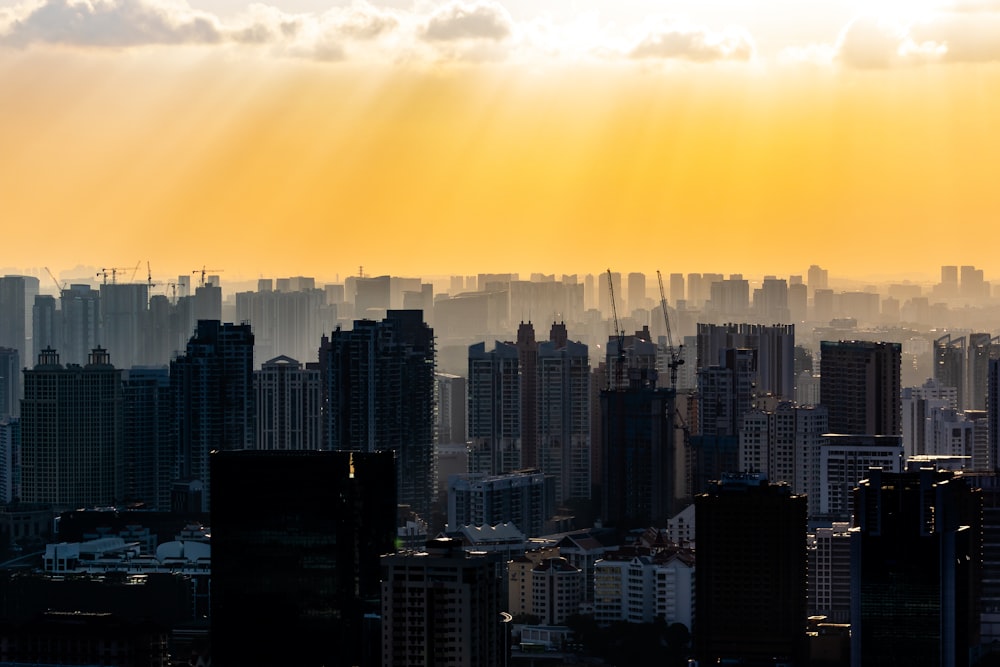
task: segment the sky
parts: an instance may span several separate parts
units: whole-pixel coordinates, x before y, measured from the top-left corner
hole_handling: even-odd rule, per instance
[[[689,1],[615,0],[283,1],[280,6],[231,0],[0,0],[0,265],[27,267],[151,267],[156,280],[206,267],[234,279],[262,276],[437,275],[497,272],[703,271],[790,275],[819,263],[834,276],[935,278],[940,264],[973,264],[1000,280],[1000,198],[995,169],[1000,145],[1000,0],[711,0]]]

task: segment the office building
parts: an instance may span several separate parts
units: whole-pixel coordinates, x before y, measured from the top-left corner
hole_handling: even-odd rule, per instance
[[[915,666],[951,667],[970,664],[970,649],[979,644],[979,576],[982,495],[962,477],[949,471],[922,469],[898,474],[873,469],[859,487],[851,542],[852,556],[851,663],[857,665],[905,664]]]
[[[123,406],[121,372],[112,365],[108,353],[99,347],[92,351],[87,366],[61,365],[57,351],[43,349],[34,368],[24,370],[24,394],[21,423],[21,468],[22,500],[31,503],[47,503],[62,509],[116,504],[124,500]]]
[[[224,451],[253,449],[255,444],[256,410],[252,365],[254,338],[249,325],[239,325],[212,320],[200,320],[194,334],[188,342],[186,352],[170,363],[170,383],[175,405],[178,457],[178,481],[185,483],[193,494],[186,505],[201,511],[210,511],[210,476],[209,453],[214,450]]]
[[[829,427],[831,432],[844,434],[901,435],[901,347],[899,343],[862,341],[821,341],[821,401],[829,411]]]
[[[382,559],[382,667],[424,667],[428,665],[453,665],[457,667],[501,667],[507,664],[507,635],[502,614],[506,605],[504,563],[499,554],[463,551],[460,540],[441,538],[427,542],[426,551],[385,555]]]
[[[801,664],[806,633],[807,569],[806,536],[806,497],[792,493],[788,484],[771,485],[758,474],[726,475],[710,491],[695,498],[697,559],[695,578],[696,614],[693,633],[695,654],[702,664],[726,664],[730,661],[741,664],[762,665]]]
[[[321,450],[321,403],[320,372],[316,369],[306,369],[296,360],[286,356],[279,356],[264,363],[260,370],[254,372],[254,378],[257,406],[256,437],[256,448],[260,450],[287,450],[292,449]]]
[[[356,320],[351,331],[337,329],[328,337],[322,336],[318,362],[323,403],[325,448],[330,450],[367,452],[390,451],[395,453],[397,465],[397,496],[400,503],[408,506],[422,517],[429,518],[436,491],[434,440],[434,383],[435,361],[434,332],[422,321],[422,312],[411,310],[390,310],[382,321]]]
[[[212,662],[221,667],[283,666],[322,667],[378,664],[379,633],[365,617],[378,614],[380,594],[380,556],[393,551],[396,521],[395,474],[392,453],[294,451],[220,451],[212,454]]]

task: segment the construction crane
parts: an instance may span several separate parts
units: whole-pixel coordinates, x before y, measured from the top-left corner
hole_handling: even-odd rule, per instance
[[[108,268],[101,268],[96,274],[97,277],[103,277],[104,284],[107,284],[109,272],[112,279],[112,284],[116,284],[116,279],[118,272],[123,272],[132,270],[132,267],[110,267]]]
[[[65,285],[60,283],[56,277],[53,273],[48,267],[44,267],[47,273],[56,285],[58,292],[60,296],[65,289]]]
[[[617,361],[615,371],[615,390],[620,390],[624,387],[622,381],[626,359],[625,348],[625,336],[624,332],[621,328],[617,314],[613,284],[612,273],[609,267],[607,270],[608,283],[613,320],[614,329],[617,340]]]
[[[684,364],[684,360],[681,358],[680,353],[683,347],[682,345],[675,349],[673,344],[667,304],[661,272],[657,270],[661,304],[666,330],[666,341],[668,357],[668,364],[670,380],[670,388],[676,388],[677,370],[679,366]]]
[[[130,282],[134,282],[139,269],[141,266],[141,260],[139,260],[136,265],[132,273],[132,275],[130,279]]]
[[[225,271],[222,269],[208,269],[203,266],[200,270],[196,269],[192,271],[192,274],[200,274],[200,279],[199,286],[204,288],[205,284],[206,273],[211,272],[216,273]]]

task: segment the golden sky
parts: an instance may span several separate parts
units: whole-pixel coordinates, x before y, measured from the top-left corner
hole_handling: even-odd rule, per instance
[[[281,9],[226,0],[44,0],[22,3],[0,0],[0,207],[5,267],[133,266],[142,259],[162,279],[206,265],[234,278],[304,274],[329,279],[351,273],[426,275],[504,271],[559,273],[642,270],[800,274],[815,262],[842,276],[935,275],[939,264],[975,264],[1000,280],[996,248],[1000,239],[1000,1],[964,0],[960,3],[706,0],[694,2],[540,0],[360,3],[284,2]]]

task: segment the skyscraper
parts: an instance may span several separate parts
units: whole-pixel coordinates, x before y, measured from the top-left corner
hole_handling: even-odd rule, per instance
[[[602,450],[602,473],[601,477],[602,515],[608,524],[624,529],[663,524],[676,513],[679,490],[677,482],[678,470],[674,428],[675,390],[634,383],[629,387],[602,391],[600,395],[602,422],[601,442]]]
[[[433,330],[422,321],[422,312],[414,310],[389,310],[383,321],[355,320],[352,331],[337,330],[320,341],[319,360],[324,417],[324,439],[328,450],[363,452],[392,451],[396,454],[398,502],[409,506],[424,518],[429,518],[436,491],[434,444],[434,386],[435,352]]]
[[[429,541],[425,552],[395,554],[383,556],[382,611],[383,618],[382,667],[423,667],[427,665],[453,665],[457,667],[501,667],[506,664],[507,640],[501,613],[506,606],[504,565],[498,553],[464,552],[460,540],[441,538]]]
[[[795,325],[767,325],[742,323],[722,325],[699,323],[697,329],[697,364],[699,369],[724,364],[724,350],[739,348],[754,350],[756,358],[753,367],[755,391],[756,395],[771,395],[787,400],[794,399],[795,361]]]
[[[177,455],[177,440],[174,428],[175,407],[171,390],[168,367],[134,367],[123,372],[123,395],[125,500],[145,503],[147,507],[163,511],[170,510],[171,484],[174,478]]]
[[[20,413],[21,383],[21,365],[18,351],[14,348],[0,347],[0,420],[10,417],[18,417]]]
[[[759,475],[744,474],[724,477],[710,491],[695,498],[697,559],[694,651],[703,664],[727,664],[728,659],[744,664],[800,664],[806,635],[807,567],[806,534],[806,497],[792,493],[788,485],[771,485]]]
[[[86,362],[88,353],[100,343],[102,335],[100,312],[100,295],[87,284],[71,284],[69,288],[62,291],[60,297],[62,326],[61,333],[62,355],[64,363],[82,364]]]
[[[12,348],[17,350],[20,359],[27,360],[26,352],[27,338],[30,332],[26,327],[26,278],[22,276],[8,276],[0,277],[0,347]],[[29,307],[34,301],[28,301]]]
[[[978,613],[982,494],[958,474],[930,469],[891,474],[875,468],[858,486],[855,513],[855,527],[851,531],[852,567],[852,626],[851,631],[852,665],[899,665],[949,667],[969,664],[969,650],[977,645],[980,631]]]
[[[200,320],[195,333],[188,342],[186,352],[170,363],[170,381],[174,399],[178,441],[178,480],[200,487],[202,495],[199,503],[202,511],[208,511],[210,506],[210,482],[209,453],[214,450],[254,449],[256,410],[252,365],[254,338],[249,325],[239,325],[212,320]]]
[[[549,341],[539,344],[537,363],[537,437],[538,445],[537,468],[556,477],[556,500],[561,503],[571,498],[586,499],[591,497],[590,369],[588,348],[585,344],[568,340],[565,325],[553,323]]]
[[[394,460],[391,453],[289,451],[225,451],[212,454],[212,661],[221,667],[331,667],[378,664],[378,633],[364,625],[365,614],[378,614],[380,591],[379,556],[393,551],[396,511]]]
[[[151,362],[146,355],[145,342],[148,301],[148,287],[146,283],[128,284],[104,284],[100,288],[102,329],[102,343],[114,357],[122,369]]]
[[[470,346],[468,356],[468,434],[470,442],[469,472],[496,475],[522,468],[521,413],[521,389],[518,351],[515,345],[496,341],[493,349],[487,352],[484,343],[478,343]]]
[[[35,503],[49,503],[60,509],[118,504],[124,497],[123,435],[121,371],[113,366],[105,349],[94,349],[86,366],[60,364],[58,354],[52,349],[42,351],[34,368],[24,370],[24,400],[22,404],[22,457],[21,468],[23,501]]]
[[[944,386],[955,387],[957,394],[957,409],[966,409],[966,337],[953,338],[951,334],[946,334],[934,340],[933,349],[933,378]]]
[[[900,343],[863,341],[821,341],[821,402],[829,411],[829,427],[831,432],[844,434],[901,435],[901,348]]]

